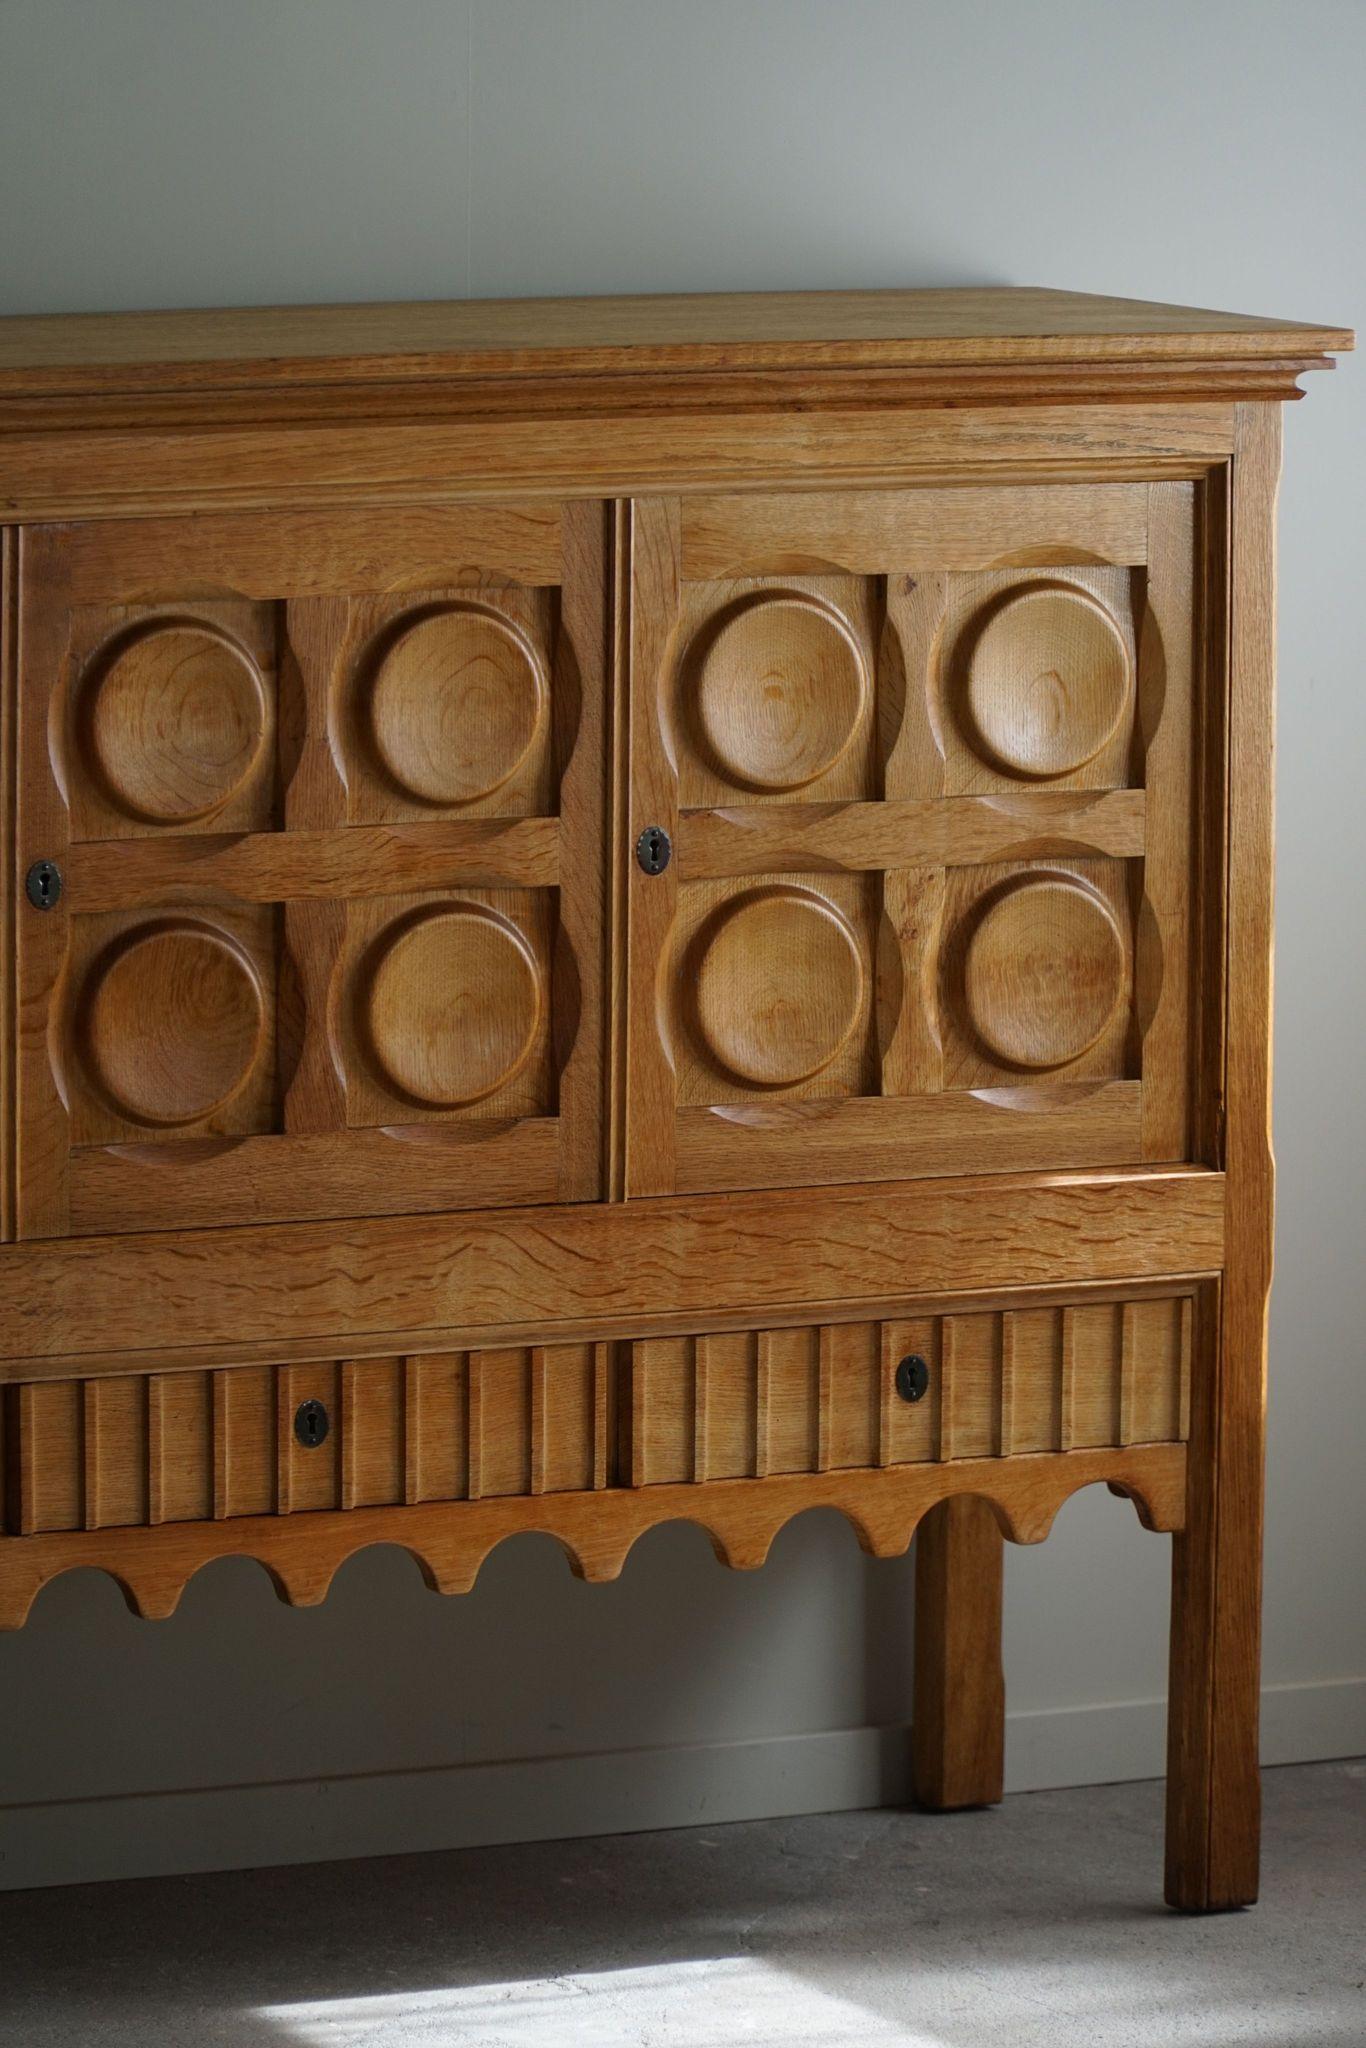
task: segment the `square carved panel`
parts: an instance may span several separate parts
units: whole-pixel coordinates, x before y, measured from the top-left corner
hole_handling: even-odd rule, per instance
[[[1194,544],[1189,486],[1131,486],[1118,520],[1113,489],[1093,509],[1086,488],[642,502],[634,508],[632,769],[635,823],[667,832],[678,854],[661,875],[631,874],[633,1077],[626,1183],[638,1194],[943,1172],[1112,1164],[1185,1156],[1188,1141],[1194,683],[1189,579]]]
[[[61,869],[64,886],[53,910],[21,918],[20,1235],[40,1236],[591,1197],[599,1191],[604,1056],[601,1005],[606,759],[602,740],[608,591],[606,510],[591,507],[201,520],[175,530],[119,524],[32,533],[22,595],[27,662],[20,710],[27,833]]]

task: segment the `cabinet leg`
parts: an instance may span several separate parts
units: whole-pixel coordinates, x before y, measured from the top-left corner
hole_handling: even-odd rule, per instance
[[[1166,1899],[1179,1910],[1213,1911],[1251,1905],[1258,1897],[1260,1826],[1259,1728],[1262,1448],[1259,1375],[1230,1370],[1228,1350],[1235,1319],[1226,1313],[1220,1371],[1206,1375],[1207,1390],[1193,1412],[1186,1530],[1174,1537],[1168,1724]]]
[[[1004,1753],[1004,1684],[1001,1649],[1004,1538],[989,1506],[973,1497],[944,1501],[924,1516],[915,1537],[916,1581],[913,1753],[914,1793],[920,1806],[943,1810],[996,1803],[1003,1795]]]

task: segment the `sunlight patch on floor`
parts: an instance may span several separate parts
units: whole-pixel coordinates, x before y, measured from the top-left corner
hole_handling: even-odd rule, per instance
[[[725,1958],[481,1985],[266,2007],[258,2016],[280,2030],[280,2039],[303,2048],[457,2048],[564,2048],[570,2040],[587,2048],[760,2048],[867,2048],[867,2043],[894,2042],[901,2048],[945,2048],[940,2037],[908,2032],[759,1958]]]

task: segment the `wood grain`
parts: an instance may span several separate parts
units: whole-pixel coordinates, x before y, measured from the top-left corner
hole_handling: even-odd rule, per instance
[[[25,316],[0,324],[0,392],[211,388],[216,384],[352,382],[487,372],[599,374],[624,365],[632,370],[785,368],[832,364],[858,369],[905,365],[1187,359],[1210,362],[1320,355],[1352,345],[1348,331],[1176,305],[1035,288],[950,288],[942,289],[489,300],[120,314],[73,319]]]
[[[217,898],[256,902],[293,902],[455,887],[552,886],[559,880],[560,821],[556,818],[460,819],[341,828],[331,831],[212,835],[120,843],[115,855],[105,842],[87,842],[73,848],[69,877],[74,903],[87,914]]]
[[[1189,1531],[1174,1555],[1167,1879],[1168,1902],[1190,1910],[1214,1910],[1252,1903],[1258,1894],[1260,1780],[1258,1742],[1267,1308],[1272,1270],[1273,1167],[1270,1120],[1275,625],[1274,518],[1280,459],[1280,416],[1265,407],[1240,411],[1239,448],[1233,465],[1230,540],[1227,1088],[1224,1145],[1229,1174],[1227,1266],[1219,1307],[1216,1386],[1196,1389],[1193,1429],[1200,1450],[1192,1469]]]
[[[917,1804],[935,1811],[998,1803],[1004,1792],[1005,1692],[1001,1647],[1004,1560],[1002,1531],[987,1502],[979,1498],[955,1497],[940,1503],[921,1520],[916,1536],[914,1704],[912,1734],[913,1786]]]
[[[829,1188],[439,1217],[408,1217],[24,1244],[0,1251],[0,1379],[17,1380],[99,1370],[116,1330],[123,1370],[158,1350],[213,1347],[216,1362],[263,1357],[257,1346],[268,1339],[277,1358],[299,1344],[330,1357],[344,1332],[348,1356],[427,1346],[378,1342],[384,1333],[462,1331],[517,1322],[572,1336],[579,1320],[595,1329],[633,1315],[692,1314],[777,1302],[904,1297],[910,1275],[924,1293],[1216,1271],[1223,1256],[1224,1196],[1221,1176],[1198,1170],[1136,1175],[1122,1170]]]
[[[1145,848],[1135,976],[1139,1027],[1143,1034],[1145,1158],[1165,1160],[1189,1155],[1194,1057],[1192,1023],[1192,937],[1195,906],[1211,893],[1199,885],[1202,851],[1187,822],[1201,784],[1197,776],[1198,709],[1193,688],[1196,615],[1194,587],[1196,569],[1194,492],[1187,485],[1150,486],[1150,559],[1140,648],[1138,720],[1153,822]]]
[[[0,527],[0,837],[5,879],[0,888],[0,1244],[12,1240],[17,1232],[18,1197],[16,1144],[17,1130],[17,945],[18,888],[16,839],[19,587],[19,535],[15,529]]]
[[[451,423],[444,408],[435,420],[356,426],[350,401],[337,423],[261,425],[255,400],[247,421],[214,433],[215,464],[205,465],[199,407],[193,425],[139,429],[7,434],[0,517],[26,521],[306,508],[500,502],[509,496],[636,497],[691,490],[958,482],[1047,481],[1187,477],[1225,459],[1233,448],[1233,403],[1069,405],[987,403],[962,412],[933,405],[924,411],[871,408],[860,384],[823,418],[818,436],[786,392],[770,415],[702,411],[644,418],[563,418],[549,434],[544,419]]]
[[[628,1197],[673,1192],[675,1070],[659,1012],[658,989],[676,918],[678,870],[672,859],[660,874],[649,874],[627,853],[626,890],[628,941],[624,1062],[628,1112],[624,1191]],[[677,503],[643,499],[631,511],[629,815],[625,827],[626,844],[633,849],[646,828],[658,828],[673,842],[678,836],[678,779],[670,762],[660,721],[666,651],[679,606],[679,519]]]
[[[845,492],[771,493],[689,498],[682,510],[683,574],[697,580],[836,568],[857,574],[875,573],[892,560],[912,573],[997,567],[1015,560],[1141,563],[1147,558],[1146,486],[1118,483],[1107,485]]]
[[[1147,793],[1138,789],[1097,792],[1043,791],[1025,796],[1002,794],[945,798],[887,798],[877,802],[733,806],[684,811],[679,824],[679,872],[686,880],[792,871],[843,872],[976,864],[1090,854],[1130,857],[1142,855],[1146,841]]]
[[[290,1599],[315,1601],[353,1549],[394,1540],[451,1589],[508,1533],[545,1529],[587,1578],[612,1577],[642,1530],[677,1516],[702,1522],[729,1563],[755,1565],[791,1514],[834,1505],[878,1555],[918,1544],[916,1785],[929,1805],[992,1800],[1001,1781],[1001,1533],[1036,1541],[1074,1487],[1102,1479],[1175,1532],[1167,1896],[1194,1909],[1253,1899],[1265,1315],[1270,1273],[1269,1023],[1274,499],[1281,399],[1353,338],[1342,330],[1076,294],[990,289],[289,309],[0,322],[0,1196],[0,1619],[12,1625],[57,1570],[103,1563],[143,1612],[164,1613],[208,1557],[256,1555]],[[35,858],[61,863],[57,908],[30,909],[21,880]],[[898,1393],[896,1365],[914,1353],[930,1375],[922,1401]],[[658,876],[634,857],[646,825],[674,844]],[[316,1441],[293,1426],[304,1399],[333,1419]]]
[[[391,1543],[411,1553],[429,1586],[444,1593],[469,1590],[486,1555],[507,1536],[537,1529],[558,1541],[576,1576],[599,1583],[617,1578],[633,1545],[647,1529],[677,1519],[701,1524],[721,1562],[740,1570],[762,1565],[778,1532],[795,1514],[832,1507],[847,1517],[862,1548],[879,1557],[904,1554],[920,1518],[946,1498],[981,1497],[1010,1541],[1043,1541],[1062,1503],[1081,1487],[1104,1482],[1130,1496],[1146,1527],[1166,1532],[1182,1526],[1187,1451],[1180,1445],[1153,1445],[1102,1453],[1084,1451],[1011,1461],[971,1461],[869,1472],[790,1474],[761,1479],[535,1496],[532,1509],[523,1498],[475,1498],[461,1502],[313,1512],[89,1532],[76,1528],[0,1543],[0,1628],[20,1627],[41,1587],[66,1570],[93,1563],[116,1578],[134,1612],[150,1618],[172,1614],[191,1575],[215,1557],[237,1555],[261,1562],[282,1598],[299,1607],[320,1603],[344,1559],[374,1543]]]

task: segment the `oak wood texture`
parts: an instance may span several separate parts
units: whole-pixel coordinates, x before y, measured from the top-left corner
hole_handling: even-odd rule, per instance
[[[354,521],[277,519],[270,599],[205,594],[266,575],[232,522],[204,522],[157,567],[137,522],[27,532],[21,575],[32,680],[18,715],[23,769],[19,858],[58,860],[66,882],[55,912],[22,925],[17,1235],[119,1232],[191,1223],[592,1198],[601,1190],[607,526],[603,508],[574,504],[548,525],[539,513],[480,516],[370,522],[364,559]],[[414,590],[427,549],[457,550],[451,582]],[[316,594],[327,570],[354,570],[359,590]],[[498,561],[520,556],[534,582],[509,582]]]
[[[797,1513],[833,1506],[847,1517],[862,1547],[875,1557],[904,1554],[921,1516],[947,1497],[981,1496],[1010,1540],[1033,1543],[1044,1540],[1060,1507],[1079,1487],[1102,1482],[1131,1498],[1145,1528],[1166,1533],[1182,1526],[1187,1454],[1183,1445],[1148,1445],[1115,1452],[1088,1451],[860,1472],[828,1472],[709,1484],[542,1494],[530,1505],[520,1497],[159,1524],[155,1527],[65,1531],[0,1542],[0,1629],[20,1626],[42,1586],[65,1570],[96,1563],[118,1581],[134,1612],[149,1618],[170,1615],[192,1573],[218,1556],[248,1556],[262,1563],[282,1597],[297,1606],[317,1605],[344,1559],[375,1542],[408,1549],[434,1591],[468,1591],[487,1553],[505,1537],[534,1529],[555,1539],[578,1577],[599,1582],[617,1577],[633,1544],[645,1531],[666,1521],[685,1520],[701,1525],[721,1562],[741,1570],[762,1565],[779,1530]]]
[[[1224,1104],[1228,1247],[1217,1318],[1217,1367],[1201,1391],[1193,1425],[1200,1452],[1191,1469],[1188,1533],[1174,1546],[1168,1769],[1167,1897],[1174,1906],[1204,1910],[1251,1904],[1259,1893],[1260,1786],[1258,1749],[1267,1318],[1271,1279],[1274,1170],[1270,1139],[1275,611],[1275,503],[1280,463],[1280,417],[1266,407],[1241,410],[1228,520],[1229,663],[1228,758],[1228,975],[1237,1000],[1228,1009]]]
[[[1192,1363],[1191,1295],[1154,1288],[1014,1307],[762,1328],[731,1327],[605,1342],[488,1346],[459,1352],[29,1383],[4,1390],[12,1473],[4,1510],[12,1535],[335,1507],[663,1484],[1066,1451],[1186,1440]],[[330,1427],[316,1443],[298,1438],[294,1421],[305,1400],[322,1402]],[[899,1360],[920,1356],[928,1381],[921,1399],[908,1402],[896,1383]]]
[[[486,375],[599,376],[612,370],[726,372],[828,368],[867,372],[915,366],[973,368],[992,365],[1086,364],[1312,362],[1352,344],[1346,330],[1166,304],[1044,289],[988,287],[909,291],[679,295],[576,299],[466,301],[8,319],[0,326],[0,394],[236,389]]]
[[[945,1811],[997,1803],[1004,1793],[1005,1684],[1001,1656],[1003,1588],[1003,1535],[985,1500],[960,1496],[940,1503],[921,1520],[915,1538],[915,1631],[912,1763],[914,1797],[922,1808]]]
[[[813,433],[804,407],[766,412],[706,405],[652,416],[566,416],[553,422],[487,416],[451,421],[444,409],[414,425],[417,400],[404,384],[398,418],[379,425],[357,424],[350,395],[340,420],[262,422],[259,398],[205,464],[201,400],[192,403],[193,420],[110,431],[114,422],[63,431],[34,428],[0,436],[0,515],[17,523],[178,514],[306,513],[324,507],[351,513],[358,502],[411,516],[415,501],[441,513],[539,496],[613,498],[665,492],[923,483],[1185,478],[1225,461],[1233,449],[1233,403],[990,405],[964,410],[897,404],[869,409],[861,382]]]
[[[470,1333],[529,1328],[562,1338],[608,1334],[632,1317],[707,1317],[721,1311],[989,1290],[1218,1272],[1224,1257],[1223,1177],[1200,1168],[1157,1173],[1003,1175],[624,1203],[145,1234],[23,1244],[7,1248],[0,1308],[0,1380],[13,1381],[191,1364],[336,1357],[340,1330],[353,1357],[431,1348],[434,1333],[461,1349]]]
[[[639,1195],[864,1177],[1177,1159],[1188,1153],[1190,908],[1202,888],[1192,811],[1195,770],[1191,487],[1111,487],[1089,532],[1084,489],[957,494],[930,556],[992,565],[955,574],[921,564],[928,526],[916,492],[746,501],[646,500],[632,507],[629,833],[661,828],[678,846],[664,873],[629,875],[626,1190]],[[983,544],[998,509],[1010,539],[993,560]],[[730,570],[722,580],[688,577],[697,555]],[[818,573],[831,557],[859,562],[860,574]]]
[[[543,1529],[586,1577],[608,1577],[656,1521],[698,1520],[730,1563],[757,1564],[792,1513],[834,1505],[877,1555],[902,1550],[919,1522],[915,1783],[927,1805],[981,1803],[1001,1788],[1001,1534],[1036,1541],[1074,1488],[1103,1479],[1176,1537],[1167,1896],[1201,1910],[1255,1897],[1257,1632],[1265,1314],[1270,1259],[1269,1030],[1272,529],[1279,400],[1352,338],[1335,329],[1041,290],[988,290],[298,309],[0,322],[0,1569],[0,1621],[15,1624],[53,1573],[90,1561],[113,1571],[140,1612],[165,1614],[209,1557],[256,1555],[289,1598],[315,1601],[353,1549],[394,1540],[453,1591],[505,1534]],[[22,895],[31,860],[59,860],[65,888],[50,911]],[[672,860],[647,876],[634,850],[647,825],[669,833]],[[922,1401],[902,1400],[896,1365],[914,1353],[930,1375]],[[301,1402],[322,1403],[328,1435],[294,1434]]]

